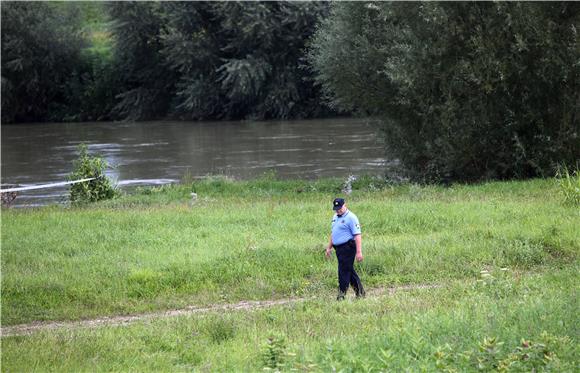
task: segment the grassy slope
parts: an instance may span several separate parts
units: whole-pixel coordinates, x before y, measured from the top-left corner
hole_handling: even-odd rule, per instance
[[[7,371],[172,371],[261,371],[267,364],[285,370],[296,369],[302,371],[436,371],[488,371],[498,366],[510,367],[510,371],[548,370],[562,372],[577,372],[578,340],[578,305],[572,289],[578,282],[578,270],[556,270],[551,273],[524,275],[510,271],[493,273],[494,279],[483,282],[470,281],[466,284],[451,282],[444,288],[397,293],[393,296],[372,297],[361,301],[329,302],[324,299],[264,310],[215,313],[143,322],[126,327],[107,327],[91,330],[44,332],[28,337],[3,338],[2,366]],[[486,339],[496,338],[496,343],[485,343]]]
[[[25,211],[4,211],[2,222],[2,324],[7,325],[35,320],[58,320],[137,312],[185,305],[245,299],[266,299],[333,289],[335,285],[335,262],[325,262],[322,253],[327,239],[331,214],[328,207],[334,193],[317,192],[332,185],[323,185],[301,193],[291,192],[296,185],[265,183],[233,186],[197,185],[200,200],[192,209],[187,202],[189,188],[179,187],[127,198],[98,207],[70,209],[53,208]],[[507,266],[525,269],[570,262],[575,259],[580,245],[577,210],[560,206],[550,182],[535,181],[524,183],[500,183],[449,189],[409,187],[388,188],[377,192],[355,191],[349,200],[351,208],[357,213],[363,226],[365,260],[359,268],[368,286],[435,282],[472,277],[487,266]],[[169,204],[152,202],[162,198],[175,201]]]
[[[162,321],[120,329],[113,328],[3,339],[3,367],[31,367],[78,370],[103,369],[128,370],[135,355],[135,370],[199,367],[254,370],[261,367],[260,352],[271,333],[285,335],[290,365],[317,364],[317,369],[328,370],[333,364],[344,367],[367,363],[379,368],[384,347],[393,345],[395,358],[383,357],[396,366],[412,360],[417,368],[438,363],[433,358],[436,347],[453,350],[439,352],[453,366],[475,367],[476,358],[456,354],[464,349],[475,351],[485,336],[500,336],[506,343],[501,359],[515,350],[520,338],[542,339],[555,337],[562,370],[575,360],[569,358],[578,335],[576,315],[577,254],[580,246],[578,209],[561,205],[557,190],[550,181],[535,180],[448,188],[405,186],[377,190],[364,183],[348,199],[363,224],[365,260],[359,268],[366,286],[439,282],[452,285],[443,289],[337,305],[323,301],[290,308]],[[177,187],[153,189],[88,208],[2,211],[2,325],[38,320],[58,320],[127,313],[205,303],[319,294],[328,300],[336,282],[336,263],[322,260],[331,215],[328,206],[340,183],[328,180],[313,183],[264,180],[236,184],[219,180],[195,185],[200,198],[192,208],[188,203],[189,188]],[[491,289],[471,286],[482,269],[509,268],[510,277]],[[437,335],[417,343],[396,337],[402,332],[425,338],[425,329]],[[339,354],[351,343],[357,346],[353,353]],[[521,282],[519,272],[531,273]],[[39,348],[46,349],[46,354],[35,355]],[[546,329],[550,337],[539,336]]]

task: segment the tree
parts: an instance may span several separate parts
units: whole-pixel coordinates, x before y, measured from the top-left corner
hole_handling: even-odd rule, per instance
[[[113,115],[121,118],[133,120],[153,119],[165,116],[169,108],[175,90],[174,87],[178,77],[168,67],[160,51],[163,46],[161,36],[165,21],[161,4],[157,2],[111,2],[108,9],[112,22],[112,32],[115,44],[115,65],[113,73],[120,76],[118,101],[113,110]]]
[[[110,10],[114,25],[119,71],[125,79],[116,112],[121,116],[131,119],[147,119],[166,114],[185,119],[295,118],[316,116],[329,111],[320,104],[319,94],[309,71],[300,67],[306,41],[314,31],[315,22],[326,12],[327,3],[255,2],[183,2],[137,3],[112,3]]]
[[[84,44],[83,38],[77,33],[76,14],[72,8],[70,12],[59,12],[48,3],[2,2],[1,8],[2,30],[1,34],[2,64],[2,122],[25,121],[41,121],[61,118],[67,115],[71,97],[75,94],[68,94],[75,88],[70,83],[71,76],[78,76],[77,68],[81,63],[80,51]]]
[[[414,178],[426,180],[475,180],[486,178],[532,177],[553,173],[556,162],[573,163],[579,156],[578,120],[579,84],[578,42],[576,26],[579,20],[579,5],[572,3],[341,3],[334,6],[331,13],[318,30],[309,53],[309,60],[330,104],[339,109],[352,110],[382,118],[388,152],[400,159]]]
[[[73,2],[2,2],[2,121],[76,121],[118,119],[143,120],[173,117],[188,119],[302,118],[328,114],[328,109],[320,103],[320,93],[314,82],[311,72],[303,68],[303,50],[319,18],[326,14],[329,4],[321,2],[105,2],[101,3]]]
[[[318,99],[319,93],[309,72],[301,67],[306,42],[313,33],[316,22],[327,13],[328,3],[306,2],[262,2],[236,3],[218,3],[214,5],[215,13],[221,21],[221,33],[224,37],[221,46],[222,61],[217,67],[217,81],[223,94],[226,98],[228,117],[239,118],[287,118],[312,117],[324,112]]]

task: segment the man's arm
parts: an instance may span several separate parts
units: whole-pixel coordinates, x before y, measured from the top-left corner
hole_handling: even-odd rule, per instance
[[[329,244],[327,248],[325,253],[327,258],[331,256],[330,255],[332,248],[332,235],[330,235]]]
[[[363,260],[362,249],[362,241],[361,234],[358,234],[354,236],[354,237],[356,245],[356,255],[355,257],[356,261],[360,262]]]
[[[355,257],[356,261],[361,262],[363,259],[362,250],[362,246],[361,229],[360,224],[356,215],[352,221],[351,219],[350,225],[351,233],[353,234],[356,245],[356,255]]]

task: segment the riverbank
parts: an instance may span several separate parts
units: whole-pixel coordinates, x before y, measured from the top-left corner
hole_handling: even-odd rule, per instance
[[[379,367],[383,359],[393,366],[430,367],[439,347],[439,363],[469,368],[477,356],[466,358],[458,351],[477,350],[486,337],[496,336],[505,344],[494,358],[507,360],[523,338],[538,344],[549,338],[562,368],[572,366],[578,333],[575,306],[580,240],[577,231],[579,217],[577,208],[564,206],[553,181],[498,182],[449,188],[411,185],[389,186],[368,178],[355,183],[347,202],[363,223],[365,260],[357,267],[368,288],[424,284],[445,284],[443,288],[418,290],[339,304],[333,302],[336,279],[336,261],[322,258],[331,218],[330,202],[342,187],[342,180],[282,181],[267,177],[242,183],[219,178],[194,183],[198,199],[191,201],[192,186],[170,186],[146,189],[120,198],[81,208],[48,207],[34,210],[2,210],[2,326],[38,321],[78,320],[106,316],[146,313],[195,305],[200,307],[241,301],[282,299],[290,297],[316,297],[305,302],[266,310],[229,312],[143,322],[125,328],[105,327],[98,330],[46,331],[27,337],[3,337],[2,366],[17,369],[34,366],[44,370],[181,370],[192,369],[261,371],[264,349],[299,368],[326,371],[332,367]],[[277,338],[283,338],[281,352],[276,353]],[[348,345],[358,346],[349,353]]]

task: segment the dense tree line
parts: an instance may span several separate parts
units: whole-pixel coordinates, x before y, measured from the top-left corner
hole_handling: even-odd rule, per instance
[[[561,2],[525,3],[501,2],[419,3],[354,2],[335,4],[315,36],[309,58],[332,106],[347,111],[353,110],[382,119],[388,151],[401,160],[414,178],[432,180],[476,180],[484,178],[519,178],[551,174],[558,162],[573,164],[580,158],[579,143],[580,68],[578,34],[580,8],[578,3]]]
[[[81,13],[95,9],[82,3],[64,4],[2,2],[2,122],[119,119],[142,120],[169,117],[188,119],[302,118],[320,116],[330,111],[322,104],[311,72],[304,68],[304,49],[318,19],[327,12],[328,4],[320,2],[112,2],[99,4],[106,15],[110,48],[92,47],[83,28]]]
[[[103,3],[71,2],[4,2],[0,3],[2,23],[2,78],[2,122],[78,121],[111,119],[114,102],[121,89],[117,72],[114,68],[113,51],[107,42],[96,43],[89,37],[91,22],[101,23]],[[107,35],[107,31],[101,31],[100,35]]]
[[[139,119],[165,113],[186,119],[289,118],[317,116],[327,111],[320,103],[318,90],[314,87],[312,75],[302,65],[305,43],[313,32],[317,20],[329,6],[325,3],[261,2],[194,2],[126,3],[118,2],[111,7],[120,61],[123,70],[124,86],[130,88],[121,94],[122,99],[117,108],[121,115]]]

